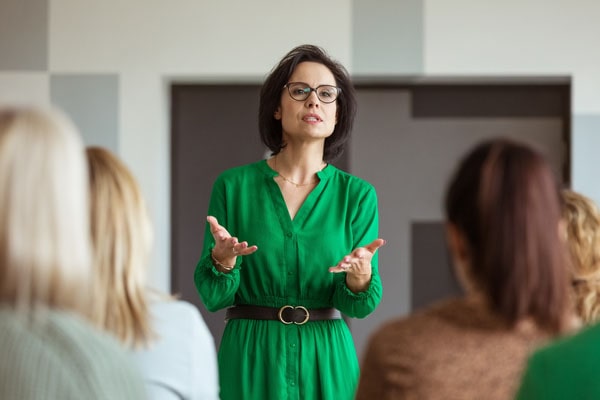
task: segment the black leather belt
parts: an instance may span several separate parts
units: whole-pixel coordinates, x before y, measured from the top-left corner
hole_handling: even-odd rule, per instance
[[[279,308],[273,307],[256,306],[250,305],[237,305],[227,309],[225,321],[232,319],[277,320],[284,324],[291,324],[302,325],[310,321],[325,320],[342,319],[341,313],[336,308],[328,308],[308,309],[302,306],[296,306],[286,305]]]

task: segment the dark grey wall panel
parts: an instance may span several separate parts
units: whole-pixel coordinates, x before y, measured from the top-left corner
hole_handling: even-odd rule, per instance
[[[50,92],[51,102],[67,112],[80,130],[86,145],[94,145],[106,147],[117,154],[119,149],[119,77],[115,74],[56,74],[50,76]]]
[[[446,244],[444,222],[413,222],[411,229],[411,250],[412,258],[411,262],[412,310],[418,309],[444,298],[454,295],[458,295],[463,292],[455,277],[450,254]]]
[[[48,64],[48,0],[0,0],[0,70],[41,71],[46,71]]]
[[[561,85],[523,85],[509,84],[477,85],[420,85],[413,90],[413,105],[412,110],[414,118],[439,117],[562,117],[570,107],[569,84]]]

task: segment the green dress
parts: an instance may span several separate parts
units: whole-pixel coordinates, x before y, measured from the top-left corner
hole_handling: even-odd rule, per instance
[[[213,267],[210,256],[214,241],[207,223],[202,255],[195,271],[195,283],[201,297],[208,310],[214,311],[236,304],[245,304],[275,307],[301,305],[307,308],[335,307],[348,317],[363,318],[373,311],[381,301],[382,292],[377,253],[372,260],[373,273],[370,285],[366,291],[356,294],[350,291],[345,284],[345,273],[329,273],[328,268],[335,265],[354,249],[368,244],[378,237],[378,209],[375,189],[367,182],[329,165],[317,174],[320,179],[292,221],[278,185],[273,178],[278,174],[262,161],[228,170],[218,177],[213,187],[208,213],[213,216],[235,237],[259,248],[254,254],[237,258],[237,265],[230,274],[220,273]],[[222,400],[259,399],[353,399],[359,375],[359,366],[351,334],[345,320],[310,321],[304,325],[285,325],[278,321],[237,319],[227,322],[218,353],[221,396]]]

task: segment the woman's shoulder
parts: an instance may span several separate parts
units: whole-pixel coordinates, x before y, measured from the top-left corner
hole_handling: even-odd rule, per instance
[[[151,304],[151,312],[160,337],[161,331],[165,330],[178,332],[198,331],[209,332],[205,322],[198,308],[191,303],[181,300],[167,300],[163,301],[156,301]]]
[[[341,169],[331,164],[330,164],[321,172],[326,178],[333,179],[339,183],[361,191],[375,191],[375,187],[370,182],[363,178]]]
[[[220,180],[243,179],[253,175],[262,175],[269,174],[270,169],[267,164],[265,160],[260,160],[255,162],[244,164],[229,168],[223,171],[218,175],[217,180]]]
[[[126,353],[116,340],[107,334],[99,331],[78,316],[70,313],[48,310],[33,318],[19,315],[13,311],[1,310],[0,315],[0,332],[3,360],[10,363],[18,370],[24,368],[29,372],[28,382],[32,385],[41,384],[40,376],[47,377],[49,373],[54,376],[53,380],[60,383],[63,379],[61,393],[70,398],[75,394],[66,391],[73,390],[80,391],[79,398],[109,398],[105,396],[118,396],[110,398],[142,398],[143,388],[141,377]],[[43,365],[46,371],[37,371]],[[48,397],[58,395],[54,393]],[[99,389],[103,394],[97,393]]]
[[[109,335],[95,328],[81,317],[75,314],[67,312],[50,310],[39,311],[36,315],[23,316],[9,310],[2,310],[0,319],[3,329],[9,327],[11,332],[16,333],[20,332],[23,336],[23,340],[29,339],[48,343],[47,350],[52,351],[55,345],[63,345],[74,351],[68,353],[75,357],[79,356],[83,358],[91,352],[100,349],[113,351],[118,355],[123,353],[119,344]]]
[[[439,336],[446,332],[466,329],[481,325],[490,318],[487,312],[481,307],[463,298],[458,297],[454,298],[444,299],[423,307],[403,316],[388,320],[379,327],[376,332],[377,340],[390,341],[401,338],[409,341],[418,340],[419,337],[423,338],[428,335]]]
[[[550,360],[565,360],[576,359],[581,362],[585,358],[592,360],[600,367],[600,324],[596,324],[584,328],[577,333],[566,336],[539,350],[536,355],[539,358]]]
[[[161,300],[159,301],[153,301],[151,304],[152,313],[156,315],[163,316],[171,316],[175,318],[187,318],[191,317],[200,316],[200,312],[196,306],[186,301],[180,300]]]

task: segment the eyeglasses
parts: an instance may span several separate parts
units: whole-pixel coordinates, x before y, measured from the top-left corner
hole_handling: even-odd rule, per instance
[[[310,87],[308,84],[301,82],[290,82],[283,86],[287,88],[291,98],[297,101],[305,101],[310,95],[314,91],[321,102],[326,103],[333,103],[337,99],[340,92],[341,92],[341,88],[331,85],[320,85],[315,88]]]

